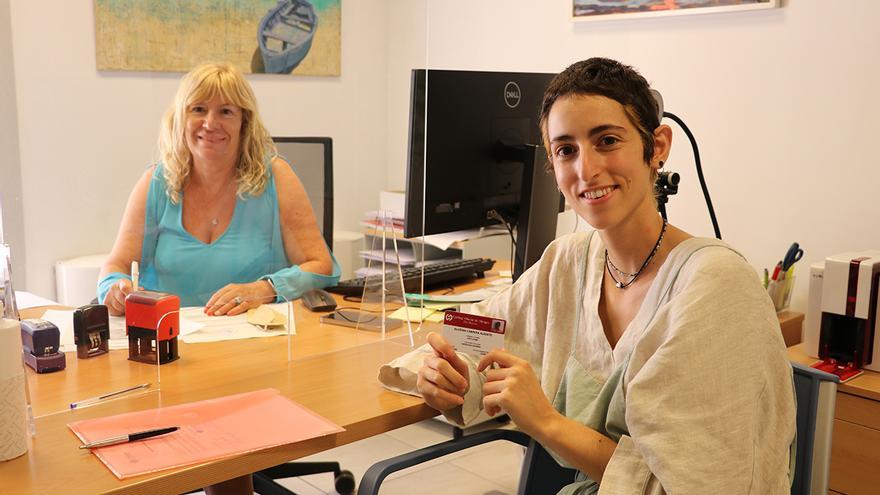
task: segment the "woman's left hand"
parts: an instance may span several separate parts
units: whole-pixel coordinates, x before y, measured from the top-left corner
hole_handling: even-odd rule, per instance
[[[212,316],[226,315],[233,316],[243,313],[250,309],[258,307],[262,304],[274,302],[276,295],[274,289],[268,281],[264,280],[243,284],[228,284],[213,294],[204,309],[205,314]]]
[[[483,405],[488,415],[492,416],[505,411],[523,431],[532,436],[542,424],[546,424],[557,412],[547,399],[529,362],[502,350],[495,349],[483,357],[478,364],[478,370],[483,371],[496,362],[501,368],[487,370],[486,375],[487,380],[483,386]]]

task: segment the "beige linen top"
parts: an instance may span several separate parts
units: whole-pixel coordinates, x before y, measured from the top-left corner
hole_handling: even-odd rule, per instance
[[[789,493],[789,449],[795,435],[795,405],[790,366],[774,309],[754,270],[729,246],[715,239],[691,238],[676,246],[661,267],[639,311],[613,350],[609,345],[597,312],[604,266],[604,247],[598,235],[593,236],[587,250],[588,233],[577,233],[555,240],[540,259],[511,287],[475,307],[475,312],[507,320],[506,349],[530,361],[549,400],[556,398],[570,356],[575,358],[592,378],[601,383],[629,357],[622,381],[627,434],[622,436],[606,470],[599,494],[669,493]],[[466,424],[482,410],[482,376],[471,363],[471,385],[463,406],[451,412],[450,419]],[[578,288],[584,275],[584,299],[578,302]]]

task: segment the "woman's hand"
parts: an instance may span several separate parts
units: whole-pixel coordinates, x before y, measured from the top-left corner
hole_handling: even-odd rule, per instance
[[[109,314],[115,316],[121,316],[125,314],[125,298],[133,291],[132,286],[132,281],[127,279],[120,279],[111,286],[102,304],[107,305]]]
[[[483,357],[478,364],[478,370],[483,371],[496,362],[501,368],[487,370],[486,375],[487,380],[483,386],[483,403],[485,411],[492,417],[502,411],[507,413],[522,430],[533,437],[538,428],[549,423],[558,413],[547,399],[529,362],[502,350],[495,349]]]
[[[250,309],[258,307],[262,304],[274,302],[276,295],[275,291],[271,284],[265,280],[243,284],[228,284],[213,294],[204,309],[205,314],[212,316],[226,315],[233,316],[243,313]]]
[[[464,401],[463,397],[469,387],[468,378],[469,372],[466,364],[455,352],[452,346],[439,334],[432,332],[428,334],[428,342],[434,351],[434,355],[425,358],[424,364],[418,373],[417,384],[417,389],[429,406],[440,411],[445,411],[461,405]]]

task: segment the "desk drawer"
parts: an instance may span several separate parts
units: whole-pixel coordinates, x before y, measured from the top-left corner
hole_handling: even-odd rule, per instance
[[[834,424],[832,445],[829,489],[850,495],[869,494],[876,494],[880,481],[880,430],[870,428],[835,418]]]
[[[842,392],[839,392],[836,397],[836,401],[835,418],[867,427],[876,430],[880,430],[880,402]]]

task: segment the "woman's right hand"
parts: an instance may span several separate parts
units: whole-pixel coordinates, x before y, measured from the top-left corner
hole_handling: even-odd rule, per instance
[[[132,284],[131,280],[125,279],[120,279],[111,286],[104,300],[103,304],[107,306],[109,314],[115,316],[121,316],[125,314],[125,300],[128,294],[132,292]]]
[[[445,411],[464,404],[463,398],[469,387],[468,379],[469,373],[467,365],[455,352],[452,346],[439,334],[432,332],[428,336],[428,342],[434,351],[434,355],[426,357],[424,363],[418,374],[417,383],[417,389],[428,405],[440,411]]]

